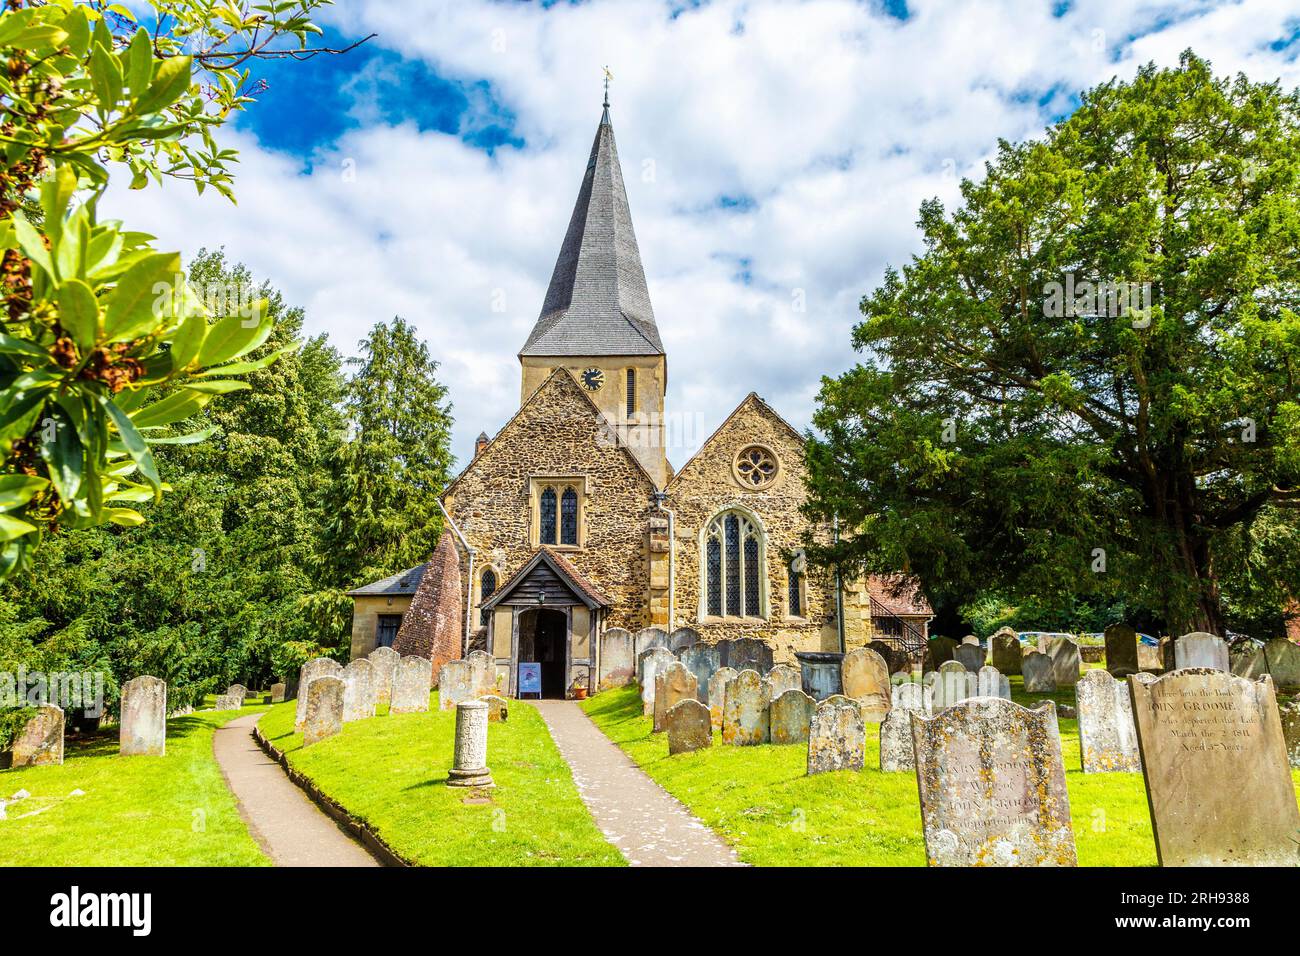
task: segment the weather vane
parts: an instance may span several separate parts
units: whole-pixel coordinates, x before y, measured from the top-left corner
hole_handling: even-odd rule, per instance
[[[608,97],[609,89],[609,83],[612,78],[612,74],[608,66],[603,67],[604,81],[604,101],[603,105],[606,109],[610,106]]]

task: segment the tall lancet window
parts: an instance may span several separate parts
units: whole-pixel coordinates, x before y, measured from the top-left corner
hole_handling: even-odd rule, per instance
[[[766,543],[761,529],[755,519],[740,511],[728,511],[717,516],[708,524],[702,541],[703,595],[704,613],[708,616],[745,617],[758,618],[765,617],[766,573]]]
[[[480,604],[486,602],[496,590],[497,586],[497,578],[495,573],[490,567],[483,571],[481,579]],[[481,624],[486,626],[490,615],[490,611],[484,608],[481,612]]]
[[[634,415],[637,409],[636,402],[636,371],[633,367],[626,370],[626,413],[628,417]]]
[[[554,487],[546,487],[540,497],[540,543],[546,545],[556,545],[556,530],[557,496]]]
[[[561,501],[560,528],[560,543],[564,545],[578,545],[578,497],[576,491],[570,487],[564,491]]]

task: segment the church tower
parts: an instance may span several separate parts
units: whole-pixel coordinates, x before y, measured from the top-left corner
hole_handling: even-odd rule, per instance
[[[526,400],[558,366],[570,369],[660,488],[668,479],[663,415],[667,373],[666,356],[656,325],[626,195],[606,98],[604,108],[578,195],[537,323],[519,354],[522,367],[521,401]]]

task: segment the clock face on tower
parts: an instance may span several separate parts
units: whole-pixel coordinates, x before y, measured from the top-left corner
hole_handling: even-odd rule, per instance
[[[604,385],[605,377],[603,370],[596,368],[588,368],[581,373],[581,380],[585,388],[593,392],[598,390]]]

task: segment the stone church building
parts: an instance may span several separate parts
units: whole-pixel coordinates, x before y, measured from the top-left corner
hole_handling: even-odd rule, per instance
[[[493,437],[480,435],[473,459],[442,494],[447,526],[432,561],[356,590],[351,655],[360,657],[382,643],[442,661],[480,647],[495,658],[502,692],[516,694],[519,662],[540,662],[543,696],[569,696],[576,682],[591,687],[605,628],[693,628],[703,641],[756,637],[771,646],[775,660],[794,661],[794,651],[835,651],[904,629],[923,635],[931,612],[914,588],[900,590],[884,581],[846,582],[806,567],[800,548],[807,526],[799,511],[805,496],[802,436],[756,393],[750,393],[679,470],[666,457],[665,399],[669,359],[654,317],[606,104],[538,320],[520,351],[520,406]]]

